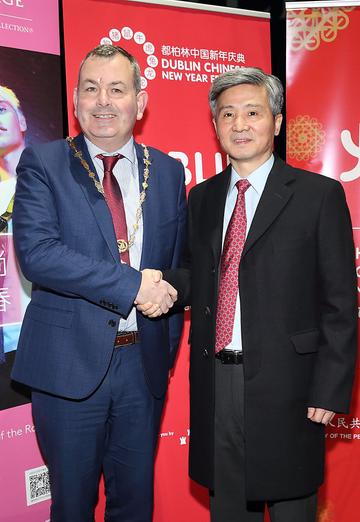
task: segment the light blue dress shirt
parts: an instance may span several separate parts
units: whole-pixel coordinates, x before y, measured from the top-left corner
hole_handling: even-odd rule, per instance
[[[247,177],[247,179],[251,185],[245,193],[245,204],[247,224],[246,235],[247,236],[258,204],[262,194],[269,174],[274,162],[274,157],[272,154],[269,159]],[[236,203],[238,192],[236,185],[237,181],[241,179],[237,172],[232,167],[231,177],[225,205],[222,240],[223,246],[227,228],[231,218]],[[232,339],[231,343],[224,348],[231,350],[242,351],[241,324],[241,310],[239,292],[237,297]]]
[[[115,151],[111,154],[102,150],[91,142],[85,137],[86,143],[100,181],[102,183],[104,175],[103,161],[95,156],[99,154],[110,155],[120,154],[124,157],[117,162],[113,170],[113,173],[120,187],[123,199],[128,231],[128,236],[132,233],[134,225],[136,221],[136,211],[139,205],[140,190],[139,183],[138,162],[133,137],[121,148]],[[143,222],[141,217],[139,224],[139,228],[136,233],[134,243],[129,250],[130,265],[139,271],[141,258],[143,238]],[[120,318],[119,331],[137,331],[136,309],[134,306],[127,318]]]

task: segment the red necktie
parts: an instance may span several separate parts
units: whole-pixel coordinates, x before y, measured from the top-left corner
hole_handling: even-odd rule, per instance
[[[236,183],[238,194],[236,203],[226,232],[221,259],[219,288],[216,318],[216,332],[215,351],[216,353],[223,349],[231,342],[233,330],[237,296],[238,292],[238,277],[240,260],[246,237],[246,227],[245,192],[251,186],[247,179],[242,179]]]
[[[120,188],[116,179],[113,173],[113,169],[118,160],[122,158],[123,156],[119,154],[112,156],[106,156],[102,154],[98,154],[97,157],[103,161],[104,169],[103,187],[107,203],[112,216],[114,228],[117,240],[122,239],[128,241],[126,218],[123,200]],[[120,254],[121,260],[130,265],[129,253],[128,250]]]

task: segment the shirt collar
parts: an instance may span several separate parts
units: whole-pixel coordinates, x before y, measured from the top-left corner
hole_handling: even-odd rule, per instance
[[[249,182],[252,187],[257,192],[260,197],[263,191],[269,174],[272,168],[275,159],[273,153],[268,160],[255,170],[246,178]],[[232,166],[230,184],[229,189],[229,193],[235,186],[235,185],[239,179],[239,175]]]
[[[93,161],[98,154],[111,155],[120,154],[130,161],[133,165],[135,162],[135,152],[134,139],[132,135],[127,143],[117,150],[110,154],[108,152],[104,151],[96,145],[89,140],[85,135],[84,137],[85,141],[88,148],[89,153]]]

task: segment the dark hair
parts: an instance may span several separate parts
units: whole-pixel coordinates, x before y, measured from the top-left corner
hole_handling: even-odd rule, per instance
[[[137,95],[141,89],[141,74],[139,65],[137,61],[134,56],[129,53],[124,49],[122,47],[110,45],[99,45],[87,53],[85,57],[82,61],[79,68],[78,85],[82,68],[84,64],[87,59],[92,57],[107,58],[111,58],[119,54],[123,56],[128,59],[132,67],[134,74],[134,86]]]
[[[269,102],[272,113],[274,117],[281,113],[284,99],[284,91],[281,81],[275,76],[263,72],[261,68],[249,67],[238,67],[240,68],[230,70],[216,77],[213,82],[209,94],[209,101],[212,114],[215,119],[216,116],[217,100],[221,93],[227,89],[242,84],[247,84],[260,86],[264,86],[267,92]]]

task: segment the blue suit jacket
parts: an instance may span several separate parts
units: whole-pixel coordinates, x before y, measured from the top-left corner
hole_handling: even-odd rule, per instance
[[[112,220],[106,202],[64,139],[25,149],[20,160],[13,218],[15,247],[22,272],[33,284],[32,298],[25,315],[11,378],[34,388],[65,397],[77,399],[86,397],[95,390],[103,378],[109,365],[120,316],[126,316],[132,307],[141,282],[141,272],[120,263]],[[179,162],[155,149],[150,148],[150,176],[146,199],[143,206],[143,222],[144,226],[141,268],[164,268],[177,267],[184,242],[186,214],[186,205],[183,167]],[[143,366],[150,390],[158,398],[166,391],[168,371],[174,360],[182,328],[182,314],[172,313],[166,318],[151,320],[138,313],[137,318],[141,339]],[[77,146],[81,151],[95,173],[83,136],[76,137]],[[143,148],[136,144],[139,168],[140,185],[143,180]]]

